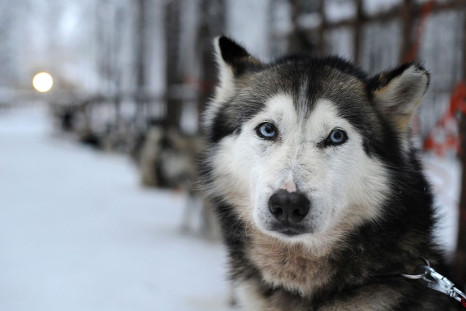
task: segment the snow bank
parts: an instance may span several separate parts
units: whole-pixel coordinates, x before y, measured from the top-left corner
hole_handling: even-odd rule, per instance
[[[51,123],[42,112],[23,111],[0,115],[0,214],[0,311],[52,310],[222,310],[226,304],[228,289],[225,279],[225,255],[221,245],[205,242],[195,237],[183,235],[178,231],[184,204],[184,197],[173,193],[144,189],[139,186],[137,172],[125,157],[100,153],[51,136],[47,125]]]

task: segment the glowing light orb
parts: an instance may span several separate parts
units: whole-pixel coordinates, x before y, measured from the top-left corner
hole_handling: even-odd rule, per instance
[[[35,74],[32,81],[33,86],[35,90],[42,93],[47,92],[52,88],[53,84],[53,79],[51,75],[49,73],[45,72],[40,72],[36,74]]]

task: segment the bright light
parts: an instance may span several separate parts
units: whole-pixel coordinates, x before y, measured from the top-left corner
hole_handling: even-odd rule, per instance
[[[33,78],[32,83],[35,90],[42,93],[47,92],[52,88],[53,84],[53,79],[51,75],[49,73],[45,72],[38,72]]]

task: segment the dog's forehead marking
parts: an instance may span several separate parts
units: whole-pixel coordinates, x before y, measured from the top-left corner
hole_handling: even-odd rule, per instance
[[[319,98],[313,104],[304,102],[306,100],[302,98],[303,93],[297,98],[285,93],[281,93],[272,97],[265,102],[265,108],[262,114],[258,118],[264,118],[276,122],[279,126],[284,127],[285,132],[291,127],[295,128],[298,127],[307,132],[313,132],[320,136],[329,131],[333,127],[343,126],[347,127],[350,123],[339,115],[337,105],[330,100],[325,98]],[[294,102],[298,100],[298,105]]]
[[[310,101],[308,91],[309,93],[309,82],[308,78],[303,78],[300,84],[295,104],[295,106],[299,115],[303,115],[304,116],[308,113]]]
[[[265,103],[266,108],[264,112],[265,112],[266,116],[279,123],[283,121],[288,122],[294,122],[298,121],[296,112],[294,108],[292,95],[284,93],[280,93],[275,95],[268,99]]]
[[[341,127],[344,129],[350,127],[349,122],[344,118],[339,115],[337,106],[331,100],[323,98],[319,98],[316,102],[313,109],[310,113],[307,119],[306,125],[307,127],[307,131],[317,132],[319,136],[326,135],[335,127]]]
[[[264,108],[250,121],[249,126],[254,127],[261,122],[271,122],[275,124],[278,128],[282,136],[286,133],[295,132],[296,127],[300,122],[300,120],[294,106],[293,102],[293,98],[290,94],[284,93],[279,93],[275,95],[268,98],[264,103]]]

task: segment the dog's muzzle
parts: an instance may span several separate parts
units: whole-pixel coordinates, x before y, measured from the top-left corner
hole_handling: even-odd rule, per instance
[[[303,193],[297,192],[288,192],[287,190],[281,189],[272,195],[269,200],[268,205],[270,213],[274,216],[275,222],[273,226],[273,230],[291,236],[303,233],[305,232],[302,222],[310,210],[310,201]]]

